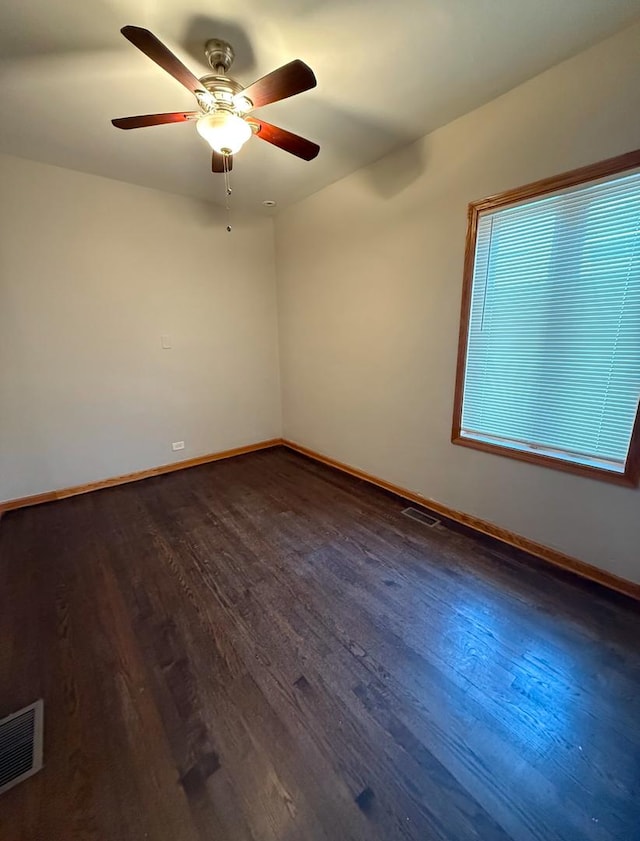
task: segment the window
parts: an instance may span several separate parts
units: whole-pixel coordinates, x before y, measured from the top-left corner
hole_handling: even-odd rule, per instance
[[[626,484],[636,484],[640,470],[640,425],[638,404],[640,393],[640,150],[475,203],[470,205],[452,441],[459,444]]]

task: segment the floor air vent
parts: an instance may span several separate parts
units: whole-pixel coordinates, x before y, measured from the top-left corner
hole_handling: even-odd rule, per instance
[[[403,515],[429,527],[433,527],[440,524],[441,521],[420,510],[410,507],[402,511]]]
[[[39,700],[32,704],[0,721],[0,794],[39,771],[42,767],[43,705],[43,701]]]

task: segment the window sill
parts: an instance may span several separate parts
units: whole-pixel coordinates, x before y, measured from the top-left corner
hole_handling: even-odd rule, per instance
[[[561,459],[525,450],[514,449],[498,445],[473,438],[464,437],[454,432],[451,440],[454,445],[462,446],[501,456],[587,477],[627,487],[636,487],[638,480],[638,473],[640,473],[640,464],[634,469],[633,460],[629,457],[624,473]]]

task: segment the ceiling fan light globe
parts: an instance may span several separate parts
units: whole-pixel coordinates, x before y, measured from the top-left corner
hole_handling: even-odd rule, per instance
[[[221,111],[206,115],[200,118],[196,125],[197,131],[209,144],[214,151],[223,154],[236,154],[252,134],[251,126],[241,118],[236,115],[226,111]]]

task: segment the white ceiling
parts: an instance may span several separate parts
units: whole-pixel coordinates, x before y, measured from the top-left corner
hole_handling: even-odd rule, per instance
[[[227,38],[237,51],[231,74],[245,85],[293,58],[302,58],[316,71],[318,88],[256,112],[268,120],[321,143],[320,157],[307,164],[255,138],[237,156],[233,175],[234,205],[258,208],[263,199],[276,199],[280,207],[294,202],[466,112],[640,18],[640,0],[318,0],[237,0],[233,3],[208,4],[185,0],[3,0],[0,15],[0,150],[33,159],[216,202],[223,202],[221,177],[210,174],[210,153],[191,122],[122,132],[109,125],[112,117],[194,108],[192,95],[121,37],[119,30],[125,23],[148,27],[199,76],[208,71],[201,48],[209,37]]]

